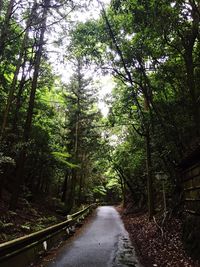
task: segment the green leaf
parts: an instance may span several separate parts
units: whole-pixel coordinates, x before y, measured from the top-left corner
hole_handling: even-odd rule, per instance
[[[70,154],[66,152],[67,153],[57,152],[52,152],[52,154],[57,161],[72,169],[75,168],[80,168],[80,166],[76,164],[74,164],[64,159],[67,158],[71,157],[71,155]]]
[[[68,158],[72,156],[68,153],[66,151],[65,153],[59,152],[52,152],[52,155],[59,158]]]

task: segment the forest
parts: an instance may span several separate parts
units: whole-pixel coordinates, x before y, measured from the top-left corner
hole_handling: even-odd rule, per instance
[[[155,214],[162,216],[173,215],[180,216],[184,213],[183,186],[180,168],[181,164],[194,150],[199,160],[200,142],[200,19],[200,4],[198,0],[157,1],[153,0],[111,0],[109,4],[98,1],[58,0],[6,0],[0,2],[0,201],[0,228],[7,223],[11,217],[16,217],[19,210],[23,208],[33,210],[35,204],[47,206],[61,215],[66,215],[82,205],[95,202],[121,203],[132,212],[144,211],[148,213],[149,220],[153,220]],[[101,83],[108,75],[113,89],[102,97],[100,93]],[[103,115],[98,102],[102,100],[109,110],[107,116]],[[3,234],[0,240],[5,241],[9,237]],[[23,226],[26,231],[28,226]],[[198,185],[200,189],[200,179]]]

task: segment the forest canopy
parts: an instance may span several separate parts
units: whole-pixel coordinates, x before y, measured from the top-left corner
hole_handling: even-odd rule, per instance
[[[173,209],[181,190],[180,178],[177,172],[177,166],[186,155],[195,147],[199,145],[200,121],[200,71],[199,60],[200,56],[199,33],[200,9],[198,1],[194,0],[168,1],[112,0],[108,6],[98,1],[72,1],[35,0],[31,1],[9,0],[0,3],[0,121],[1,127],[0,140],[0,198],[8,196],[10,209],[16,209],[20,196],[34,202],[40,194],[45,198],[58,198],[66,214],[76,205],[96,201],[116,201],[133,202],[135,207],[147,209],[151,218],[156,209],[163,209],[161,196],[162,182],[156,178],[158,173],[164,173],[167,198],[167,206]],[[94,77],[110,74],[113,78],[114,84],[112,96],[104,97],[110,112],[106,118],[102,116],[98,103],[98,87]],[[97,6],[96,18],[74,19],[82,13],[91,9],[91,5]],[[62,68],[65,76],[72,72],[69,80],[64,82],[56,70]],[[67,64],[63,68],[63,60]],[[52,56],[52,50],[57,56]]]

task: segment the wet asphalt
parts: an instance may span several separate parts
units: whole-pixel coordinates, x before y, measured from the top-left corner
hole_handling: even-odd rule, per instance
[[[131,244],[127,231],[126,231],[119,215],[115,208],[111,206],[98,207],[95,215],[89,224],[85,227],[84,231],[75,237],[70,245],[71,246],[66,246],[58,256],[48,267],[129,267],[142,267],[139,263],[135,254],[135,251]]]

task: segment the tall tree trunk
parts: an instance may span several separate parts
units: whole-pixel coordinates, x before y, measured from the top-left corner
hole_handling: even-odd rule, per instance
[[[79,185],[78,200],[78,204],[81,205],[82,203],[82,194],[83,184],[84,176],[83,169],[80,174],[79,181]]]
[[[120,183],[122,194],[122,205],[125,206],[126,199],[124,198],[126,197],[125,190],[125,185],[123,180],[120,174],[119,177]]]
[[[130,192],[133,197],[134,197],[134,193],[135,193],[132,187],[131,183],[128,178],[124,174],[121,168],[119,167],[121,166],[116,166],[115,164],[114,169],[120,178],[121,179],[122,179],[125,185],[126,185]]]
[[[69,175],[68,171],[66,171],[65,176],[64,182],[63,185],[62,194],[61,201],[64,202],[66,201],[66,197],[68,185],[68,181]]]
[[[153,193],[153,188],[152,171],[152,167],[151,154],[151,150],[150,137],[149,130],[147,130],[146,135],[146,161],[147,179],[147,186],[148,204],[148,211],[149,219],[151,220],[153,218],[154,210]]]
[[[18,60],[15,71],[11,86],[10,87],[10,88],[6,105],[4,112],[2,125],[1,130],[1,136],[3,136],[7,123],[7,121],[10,109],[13,99],[19,73],[22,63],[22,62],[28,39],[29,29],[31,25],[32,17],[35,12],[37,4],[35,2],[32,9],[31,13],[29,17],[26,25],[26,29],[23,40],[21,46]]]
[[[9,28],[10,20],[12,16],[15,3],[15,0],[10,0],[10,2],[9,2],[5,17],[1,32],[0,37],[0,61],[2,60],[4,53],[5,46],[7,39],[7,38],[9,34]]]
[[[44,7],[41,26],[40,31],[40,35],[38,44],[38,48],[36,52],[34,70],[32,83],[30,96],[29,103],[26,120],[24,130],[23,139],[25,143],[27,143],[29,139],[31,130],[31,126],[32,122],[36,91],[40,65],[42,55],[42,51],[44,43],[44,35],[46,30],[46,26],[47,14],[50,3],[50,0],[44,0]],[[23,147],[20,153],[19,159],[18,160],[16,164],[17,165],[16,172],[15,183],[16,183],[14,188],[13,189],[13,193],[11,197],[10,204],[10,208],[15,210],[20,192],[20,188],[23,183],[24,179],[24,169],[26,157],[26,147]]]
[[[66,212],[69,213],[72,209],[74,205],[75,196],[75,192],[77,180],[77,171],[74,169],[72,169],[71,182],[69,194],[68,194],[66,202]]]
[[[75,196],[75,192],[77,181],[77,171],[74,167],[72,170],[71,184],[69,193],[68,198],[66,202],[67,210],[67,212],[70,212],[74,205]],[[78,122],[79,118],[78,115],[76,119],[75,135],[74,152],[74,160],[76,164],[78,160],[78,137],[79,121]]]
[[[78,85],[77,92],[74,92],[77,98],[77,109],[75,125],[75,130],[74,137],[75,135],[74,148],[74,162],[77,163],[79,159],[79,137],[80,111],[80,91],[82,86],[81,77],[81,63],[78,59],[78,70],[77,68],[78,76]],[[70,191],[67,204],[67,211],[69,212],[72,208],[74,204],[76,190],[77,180],[77,169],[73,168],[72,171],[72,175]]]
[[[81,159],[82,164],[81,167],[79,181],[79,185],[78,200],[78,204],[80,205],[82,204],[83,190],[84,183],[86,175],[85,169],[86,171],[87,167],[87,157],[85,153],[83,153]]]
[[[195,4],[195,1],[189,1],[189,3],[191,7],[191,26],[190,31],[186,34],[184,40],[182,37],[183,46],[185,50],[184,53],[184,61],[185,59],[187,85],[189,92],[191,96],[193,113],[193,116],[196,128],[196,136],[199,137],[200,133],[200,115],[199,94],[199,88],[196,82],[195,83],[194,56],[194,50],[195,46],[199,40],[199,34],[200,18],[199,5]]]
[[[20,80],[17,94],[16,99],[16,103],[13,119],[13,131],[15,134],[18,133],[18,129],[17,128],[19,117],[19,113],[22,103],[22,97],[24,86],[26,82],[25,67],[25,60],[24,62],[23,71],[21,80]]]
[[[24,46],[22,44],[23,50],[21,50],[18,61],[14,75],[12,83],[10,87],[10,88],[6,105],[4,112],[2,125],[1,130],[1,135],[3,138],[4,133],[7,123],[7,121],[10,109],[12,103],[15,90],[16,89],[17,79],[21,65],[22,61],[23,54],[24,50]],[[24,42],[23,43],[24,45]]]
[[[196,136],[198,137],[200,133],[200,111],[198,100],[199,95],[196,89],[194,74],[194,64],[193,60],[192,49],[190,49],[190,50],[186,52],[185,58],[185,62],[187,75],[186,77],[187,81],[187,86],[191,97],[192,105],[192,109],[194,121],[196,128]]]

